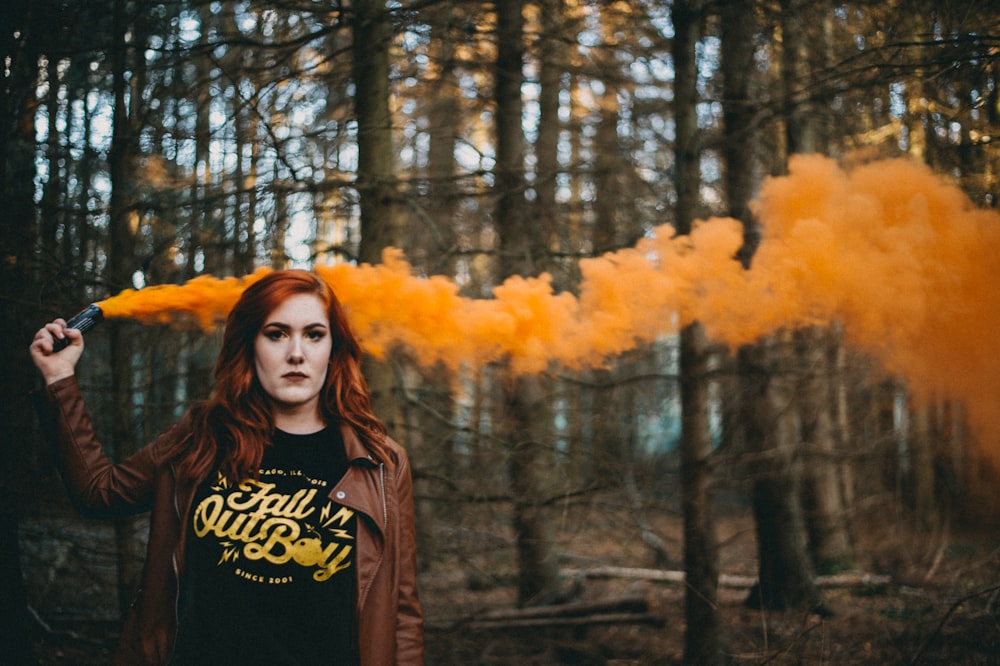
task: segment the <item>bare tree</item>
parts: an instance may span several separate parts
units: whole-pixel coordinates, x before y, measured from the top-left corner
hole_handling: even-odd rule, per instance
[[[537,376],[507,376],[501,388],[503,393],[501,426],[503,438],[508,444],[508,467],[514,506],[513,517],[518,553],[519,603],[526,605],[543,603],[558,590],[558,567],[554,547],[554,525],[548,515],[545,499],[546,476],[551,473],[553,462],[546,435],[548,430],[542,380]],[[522,97],[524,54],[523,3],[519,0],[495,3],[497,18],[495,80],[496,128],[496,198],[495,221],[500,241],[500,280],[517,275],[534,275],[542,268],[546,252],[536,226],[530,223],[525,208],[525,140],[522,125]]]
[[[353,76],[355,83],[355,113],[358,125],[358,164],[356,177],[359,201],[361,232],[358,259],[373,264],[380,262],[383,249],[388,246],[400,246],[403,240],[396,211],[396,193],[392,128],[392,120],[389,108],[389,52],[392,34],[391,16],[382,0],[361,0],[355,3],[352,30]],[[395,380],[391,366],[387,363],[368,362],[366,366],[366,375],[371,391],[373,407],[392,432],[403,428],[399,402],[394,395]]]
[[[683,327],[680,336],[680,355],[682,430],[680,446],[681,466],[681,496],[684,525],[685,617],[686,622],[684,660],[688,664],[718,664],[722,659],[720,624],[717,608],[718,572],[718,552],[713,511],[711,458],[712,444],[708,422],[708,345],[701,325],[696,322]],[[674,31],[673,56],[675,73],[673,110],[677,130],[674,148],[677,198],[675,225],[679,234],[689,234],[700,206],[700,137],[697,126],[698,80],[697,45],[702,32],[704,6],[700,0],[679,0],[674,3],[671,14]]]
[[[26,5],[7,3],[0,11],[0,23],[7,26],[0,37],[0,55],[8,67],[0,89],[0,196],[5,202],[6,211],[0,218],[0,255],[8,259],[0,263],[0,314],[10,326],[9,344],[4,344],[0,354],[5,371],[0,379],[0,414],[5,430],[7,461],[0,473],[0,587],[5,591],[0,602],[0,639],[12,664],[33,662],[27,593],[21,567],[18,531],[27,483],[34,476],[33,449],[35,426],[26,396],[29,383],[24,379],[33,376],[28,357],[23,350],[35,331],[32,322],[41,310],[24,293],[38,267],[32,265],[33,235],[36,230],[33,186],[35,89],[38,52],[45,48],[41,41],[46,32],[37,22],[28,22],[33,14]]]
[[[798,418],[798,431],[804,458],[802,488],[802,495],[810,555],[818,572],[827,573],[852,565],[851,542],[846,523],[846,512],[841,491],[840,465],[835,450],[838,439],[833,431],[831,384],[835,379],[829,347],[840,343],[840,337],[829,327],[811,327],[795,333],[795,353],[799,359],[800,387],[796,408],[789,416]],[[813,3],[789,0],[782,5],[782,78],[786,104],[784,118],[787,150],[789,154],[800,153],[827,152],[829,142],[825,130],[824,115],[803,91],[814,78],[811,72],[828,67],[829,11],[825,3]]]
[[[114,99],[111,148],[109,156],[111,187],[109,212],[110,236],[108,276],[110,284],[118,291],[131,284],[131,276],[135,268],[135,242],[131,224],[133,215],[137,214],[131,194],[135,160],[135,129],[133,125],[136,107],[129,105],[129,100],[135,101],[134,90],[129,89],[130,75],[134,64],[127,34],[135,28],[126,0],[116,0],[114,6],[111,63]],[[108,443],[118,460],[123,459],[136,451],[134,436],[131,338],[125,334],[121,323],[112,321],[109,330],[111,345],[111,391],[114,398],[114,424]],[[121,517],[115,523],[117,549],[119,605],[123,614],[131,604],[134,587],[139,577],[137,562],[138,547],[134,538],[134,519]]]

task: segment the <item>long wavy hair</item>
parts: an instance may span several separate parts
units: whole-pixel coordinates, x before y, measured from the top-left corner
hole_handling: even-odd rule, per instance
[[[254,342],[269,314],[289,297],[301,294],[315,294],[325,304],[333,343],[327,375],[320,397],[321,410],[328,426],[348,425],[354,428],[365,445],[377,457],[382,458],[386,429],[372,411],[367,384],[361,372],[361,349],[349,326],[341,305],[330,287],[315,274],[302,270],[284,270],[270,273],[246,289],[228,315],[221,348],[215,367],[215,387],[209,398],[192,406],[191,436],[186,439],[178,456],[178,471],[181,478],[202,479],[215,468],[232,481],[256,475],[264,449],[270,442],[275,429],[270,400],[255,375]]]

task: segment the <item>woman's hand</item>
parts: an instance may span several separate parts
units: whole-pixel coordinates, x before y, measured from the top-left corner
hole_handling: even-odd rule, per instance
[[[47,385],[75,374],[75,368],[82,354],[84,348],[83,335],[79,330],[66,328],[66,320],[59,318],[47,324],[36,333],[29,349],[32,360],[40,372]],[[54,340],[69,339],[69,345],[58,352],[54,351]]]

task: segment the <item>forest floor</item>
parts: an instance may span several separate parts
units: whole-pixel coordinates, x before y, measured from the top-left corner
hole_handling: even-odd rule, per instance
[[[883,509],[857,520],[858,570],[887,577],[888,581],[822,588],[822,601],[833,614],[823,617],[804,611],[760,611],[745,606],[746,587],[720,586],[718,607],[726,661],[731,664],[928,664],[1000,665],[1000,530],[942,530],[917,535],[906,528],[906,520]],[[559,553],[575,603],[641,597],[656,620],[563,627],[484,626],[476,621],[491,612],[516,608],[515,558],[509,534],[498,515],[471,520],[464,515],[462,525],[438,529],[422,550],[435,553],[419,577],[425,613],[428,666],[515,665],[664,665],[681,663],[685,638],[683,584],[631,578],[593,578],[583,575],[598,566],[680,568],[678,562],[655,562],[626,508],[595,502],[566,508],[560,518]],[[40,664],[109,664],[115,637],[115,624],[109,612],[65,613],[41,598],[33,607],[41,620],[34,643]],[[732,506],[719,510],[720,571],[727,576],[755,576],[756,558],[752,519],[746,507]],[[679,562],[682,524],[674,511],[648,511],[644,519]],[[75,570],[84,605],[87,594],[108,595],[95,588],[94,576],[108,568],[89,564],[90,576],[80,576],[81,567],[67,567],[64,555],[61,567]],[[39,583],[52,590],[53,569],[26,567],[30,597]],[[21,547],[30,555],[38,528],[29,526]]]

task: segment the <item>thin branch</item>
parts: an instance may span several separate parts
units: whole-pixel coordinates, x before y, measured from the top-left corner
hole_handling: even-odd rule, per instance
[[[911,664],[917,664],[931,644],[938,638],[948,620],[957,610],[963,604],[975,598],[1000,591],[1000,584],[968,595],[959,599],[954,602],[943,616],[935,629],[921,645],[909,663]]]

